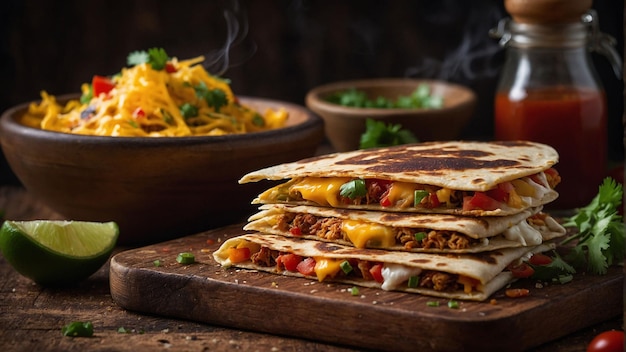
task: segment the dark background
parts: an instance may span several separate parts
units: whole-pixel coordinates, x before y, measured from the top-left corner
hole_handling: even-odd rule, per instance
[[[464,132],[463,138],[490,138],[493,133],[493,96],[504,55],[496,40],[489,37],[488,32],[506,15],[502,0],[404,0],[382,1],[364,0],[340,1],[274,0],[240,1],[194,0],[160,1],[154,0],[90,1],[2,0],[0,11],[0,111],[17,104],[38,99],[41,89],[55,95],[80,91],[81,83],[89,81],[94,74],[106,75],[116,73],[124,65],[129,52],[162,46],[170,56],[186,59],[205,54],[209,71],[230,78],[235,94],[273,98],[304,104],[305,92],[318,85],[339,80],[378,77],[440,78],[470,86],[479,95],[478,107],[472,122]],[[610,159],[623,161],[623,80],[616,78],[607,59],[594,53],[593,60],[606,89],[609,106]],[[617,50],[623,58],[624,2],[616,0],[596,0],[593,7],[598,11],[601,30],[614,36],[618,42]],[[1,158],[0,183],[19,183]],[[230,22],[225,21],[225,10],[229,14]]]

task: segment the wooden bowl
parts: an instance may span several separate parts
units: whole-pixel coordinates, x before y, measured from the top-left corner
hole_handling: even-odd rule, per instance
[[[245,220],[256,209],[249,203],[268,185],[258,184],[238,185],[238,180],[247,172],[276,164],[297,160],[314,155],[323,137],[323,121],[304,107],[285,102],[240,96],[242,103],[261,111],[267,108],[285,107],[290,113],[286,127],[276,130],[236,135],[181,137],[108,137],[67,134],[27,127],[19,123],[19,118],[27,109],[28,104],[19,105],[4,112],[0,119],[0,142],[5,156],[11,168],[28,192],[69,220],[116,221],[120,228],[119,244],[145,244],[178,237]]]
[[[306,96],[306,104],[308,108],[322,117],[325,123],[325,134],[336,151],[346,151],[358,149],[361,135],[365,130],[365,120],[369,118],[395,124],[401,124],[403,128],[411,130],[420,141],[456,140],[473,115],[476,104],[476,96],[472,89],[459,85],[437,80],[429,80],[385,78],[337,82],[317,87],[308,92]],[[362,108],[348,107],[328,102],[327,98],[335,93],[354,88],[364,91],[371,100],[381,96],[395,101],[398,96],[409,96],[421,83],[430,85],[432,95],[442,96],[444,101],[442,109],[402,109]]]

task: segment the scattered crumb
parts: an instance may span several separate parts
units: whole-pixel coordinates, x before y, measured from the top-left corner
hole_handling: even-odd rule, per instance
[[[318,290],[316,289],[312,289],[314,290],[310,290],[310,293],[313,294],[318,292]]]
[[[481,316],[481,317],[486,315],[486,313],[484,312],[478,312],[478,315]]]
[[[210,253],[211,251],[211,250],[206,248],[202,248],[200,251],[200,252],[205,253]]]
[[[274,288],[278,287],[278,284],[276,282],[272,282],[271,285],[271,287],[275,287]]]
[[[536,288],[540,289],[544,287],[544,286],[541,282],[537,282],[535,285],[535,289]]]
[[[494,297],[493,299],[491,299],[489,303],[492,305],[497,305],[497,301]]]
[[[375,305],[379,303],[376,301],[372,301],[372,305],[373,304]]]

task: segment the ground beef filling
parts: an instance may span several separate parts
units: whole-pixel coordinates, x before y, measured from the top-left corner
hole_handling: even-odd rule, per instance
[[[479,244],[480,240],[471,238],[463,234],[453,231],[433,230],[429,229],[409,228],[394,228],[395,233],[396,243],[403,246],[406,249],[421,248],[428,249],[466,249],[473,245]],[[303,236],[315,236],[327,240],[342,240],[350,242],[346,234],[341,231],[342,227],[342,219],[334,218],[321,217],[310,214],[297,214],[288,212],[281,215],[276,226],[279,230],[294,233],[293,229],[298,229],[297,233]],[[415,234],[421,232],[425,233],[424,238],[420,241],[417,240]]]
[[[432,289],[438,291],[445,291],[450,292],[463,290],[464,286],[458,283],[458,275],[429,270],[425,270],[419,277],[418,287]],[[374,280],[369,270],[378,263],[364,260],[360,260],[350,259],[349,262],[354,269],[347,274],[342,271],[338,272],[334,279],[337,280],[342,277],[359,278],[370,281]],[[272,250],[267,247],[262,247],[259,251],[251,255],[251,261],[256,265],[267,267],[275,266],[278,272],[286,270],[283,265],[277,264],[276,258],[282,254],[285,254],[276,250]]]

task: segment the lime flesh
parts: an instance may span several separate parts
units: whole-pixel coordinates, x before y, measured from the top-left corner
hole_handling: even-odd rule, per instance
[[[0,229],[0,250],[5,258],[18,272],[42,285],[53,285],[73,283],[85,279],[103,266],[106,262],[114,249],[119,233],[117,224],[112,222],[54,221],[44,220],[35,220],[31,221],[5,221]]]

